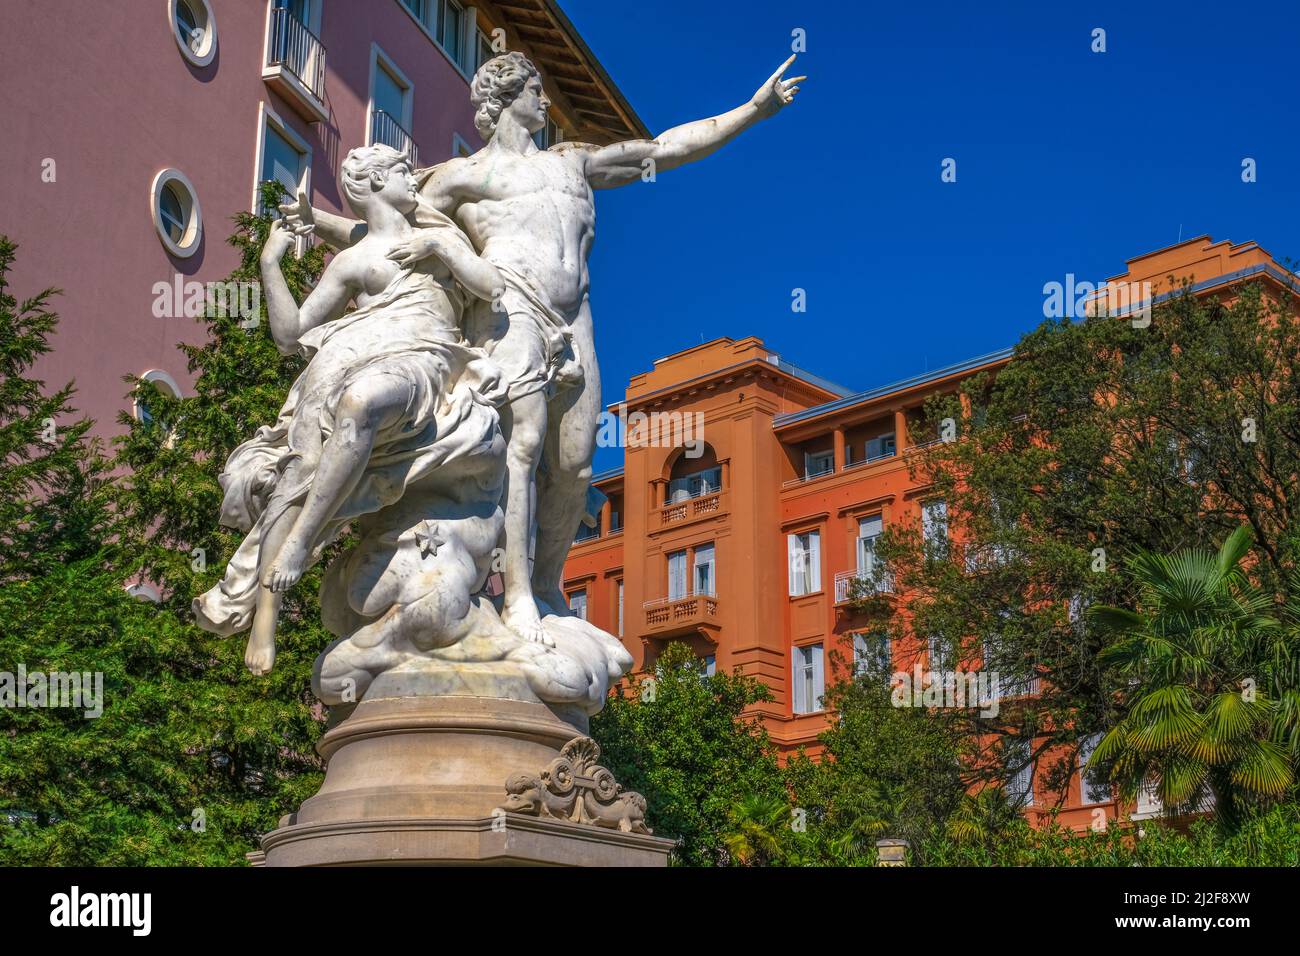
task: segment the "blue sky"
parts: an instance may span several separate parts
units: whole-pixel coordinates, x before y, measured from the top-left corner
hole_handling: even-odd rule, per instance
[[[593,255],[593,306],[606,403],[620,399],[629,377],[665,355],[716,337],[756,335],[790,361],[856,390],[876,386],[1007,346],[1043,319],[1043,284],[1073,274],[1093,282],[1123,271],[1125,259],[1195,235],[1258,243],[1280,258],[1300,258],[1300,130],[1296,106],[1300,4],[1179,2],[818,3],[559,0],[653,133],[742,104],[790,51],[792,29],[806,30],[807,50],[795,65],[810,78],[792,106],[700,164],[658,176],[657,181],[598,193],[597,241]],[[807,290],[807,313],[791,313],[791,289]],[[1248,156],[1257,162],[1257,182],[1243,184],[1240,164]],[[597,469],[620,465],[621,451],[600,449]],[[1092,29],[1106,29],[1106,53],[1092,53]],[[957,182],[941,182],[941,162],[956,159]]]

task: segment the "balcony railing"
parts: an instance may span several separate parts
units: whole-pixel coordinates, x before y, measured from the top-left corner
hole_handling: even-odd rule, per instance
[[[843,604],[849,601],[893,592],[892,579],[886,574],[878,576],[864,568],[836,573],[834,580],[835,604]]]
[[[667,504],[660,509],[660,524],[665,525],[693,518],[703,517],[723,511],[723,491],[715,490]]]
[[[643,606],[647,631],[660,632],[670,630],[716,625],[719,611],[717,594],[700,592],[678,597],[667,597],[645,602]]]
[[[387,112],[377,109],[372,112],[371,129],[371,144],[382,143],[406,154],[412,166],[418,165],[418,148],[407,130]]]
[[[262,76],[269,81],[278,81],[282,92],[291,92],[304,102],[315,119],[326,119],[328,115],[323,103],[326,71],[326,49],[306,25],[286,8],[276,7],[271,10],[267,38],[266,61]]]

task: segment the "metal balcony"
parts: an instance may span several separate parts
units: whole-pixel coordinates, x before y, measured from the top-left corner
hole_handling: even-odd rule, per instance
[[[328,121],[329,112],[324,102],[325,68],[325,48],[309,28],[286,8],[274,7],[269,12],[266,53],[262,78],[311,123]]]
[[[371,123],[371,144],[382,143],[406,154],[413,168],[418,164],[418,148],[408,131],[389,113],[377,109],[372,112]]]
[[[857,600],[878,595],[892,593],[893,589],[892,579],[887,575],[882,575],[878,578],[870,571],[863,569],[858,569],[836,573],[834,579],[835,604],[845,604],[852,600]]]

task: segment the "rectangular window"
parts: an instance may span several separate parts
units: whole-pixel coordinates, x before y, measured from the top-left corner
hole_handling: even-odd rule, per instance
[[[588,606],[586,589],[574,592],[569,595],[569,610],[577,617],[583,620],[587,620],[587,614]]]
[[[305,176],[309,161],[308,151],[290,139],[283,127],[278,126],[264,113],[264,134],[261,165],[258,182],[277,181],[283,185],[288,196],[293,197],[300,185],[305,185]]]
[[[687,554],[685,550],[670,553],[667,557],[668,569],[668,600],[678,600],[686,597],[688,584],[687,569]]]
[[[1086,773],[1085,768],[1102,737],[1102,733],[1095,733],[1080,740],[1080,746],[1078,762],[1082,803],[1093,804],[1109,802],[1112,798],[1112,788],[1101,773]]]
[[[928,658],[928,667],[930,671],[945,672],[955,671],[955,666],[953,648],[950,642],[942,635],[930,635],[927,642]]]
[[[942,558],[947,554],[948,544],[948,518],[946,501],[939,499],[926,502],[922,505],[922,528],[925,548],[928,558]]]
[[[1032,750],[1030,741],[1025,738],[1017,738],[1006,741],[1004,752],[1004,766],[1007,774],[1006,793],[1010,803],[1014,806],[1032,805],[1034,801]]]
[[[668,490],[668,503],[673,503],[710,494],[720,490],[721,478],[721,466],[670,479]]]
[[[694,554],[694,594],[716,596],[715,558],[714,545],[710,544],[696,546]]]
[[[809,531],[801,533],[788,535],[789,588],[789,596],[800,596],[821,590],[820,546],[820,531]]]
[[[619,637],[623,636],[624,630],[624,583],[622,579],[617,580],[617,633]]]
[[[792,701],[793,713],[798,714],[814,713],[822,708],[822,698],[824,694],[824,682],[822,644],[816,644],[793,648],[793,690]]]
[[[370,114],[368,144],[384,144],[408,155],[414,165],[418,160],[418,150],[409,132],[412,113],[412,88],[393,62],[379,51],[378,46],[373,46]]]
[[[868,440],[866,444],[866,461],[873,461],[894,456],[896,452],[895,434],[891,432]]]
[[[805,454],[805,478],[811,478],[831,473],[834,468],[834,454],[833,450]]]
[[[404,123],[406,97],[408,89],[387,69],[380,64],[375,72],[375,80],[373,92],[374,108],[385,112],[400,124]]]
[[[714,676],[716,672],[716,656],[711,654],[704,657],[705,675],[709,677]]]
[[[463,52],[465,10],[453,0],[444,0],[444,8],[441,31],[438,35],[439,41],[453,61],[465,68]]]
[[[888,677],[892,667],[892,654],[890,639],[885,634],[854,633],[853,638],[853,671],[855,676],[870,676]]]
[[[875,569],[876,560],[875,553],[876,543],[883,530],[883,521],[880,515],[859,519],[859,528],[857,542],[857,567],[859,577],[870,577]]]

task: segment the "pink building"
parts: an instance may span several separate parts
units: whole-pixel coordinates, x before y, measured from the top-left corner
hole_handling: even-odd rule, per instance
[[[220,281],[236,266],[236,255],[225,243],[235,214],[254,208],[256,183],[269,179],[306,186],[315,206],[341,211],[337,174],[342,155],[355,146],[385,141],[429,165],[481,147],[467,93],[472,72],[496,49],[520,50],[531,57],[546,79],[553,121],[539,141],[575,138],[597,143],[649,134],[554,0],[482,0],[473,7],[451,0],[160,0],[96,4],[90,18],[83,0],[5,0],[4,30],[0,34],[0,111],[5,137],[0,162],[5,201],[0,230],[20,246],[13,282],[20,296],[53,284],[65,292],[54,304],[62,319],[54,349],[38,371],[52,387],[76,380],[76,405],[110,435],[117,412],[127,407],[125,375],[144,375],[162,388],[185,390],[189,381],[177,343],[201,337],[202,327],[157,287]]]

